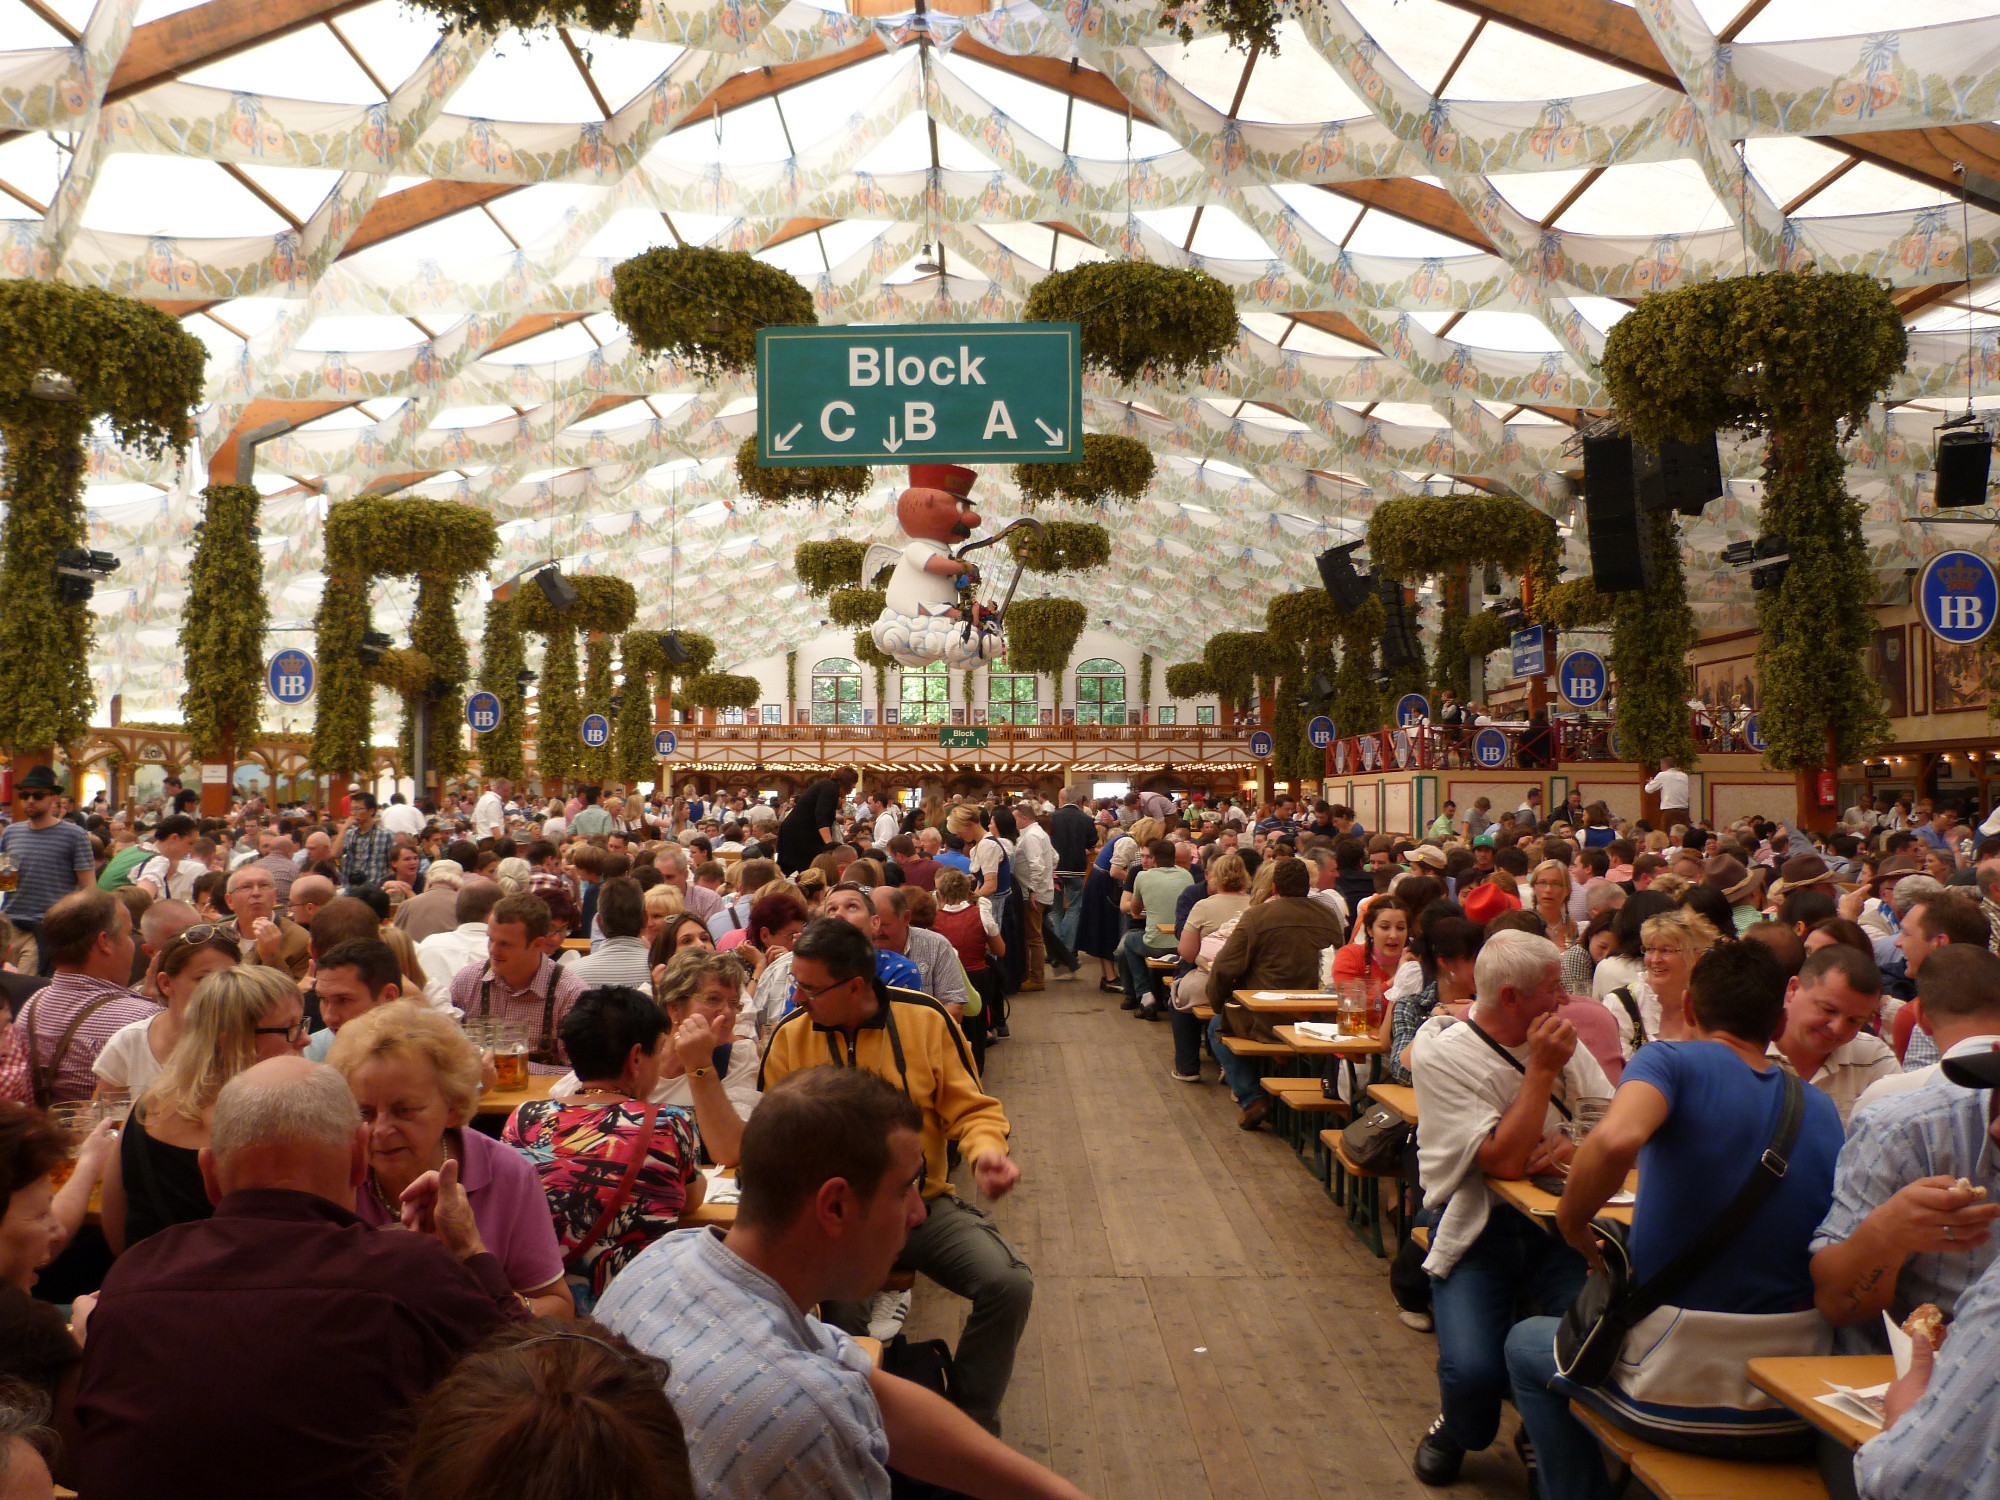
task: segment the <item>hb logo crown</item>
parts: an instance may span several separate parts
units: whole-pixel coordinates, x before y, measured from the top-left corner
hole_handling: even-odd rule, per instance
[[[1947,592],[1971,593],[1978,588],[1982,575],[1980,570],[1966,562],[1956,562],[1937,570],[1935,577]]]

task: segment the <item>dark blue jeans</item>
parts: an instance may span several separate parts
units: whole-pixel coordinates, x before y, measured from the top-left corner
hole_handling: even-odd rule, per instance
[[[1045,919],[1045,939],[1052,954],[1059,952],[1070,956],[1072,968],[1075,964],[1077,938],[1081,916],[1085,874],[1059,871],[1055,873],[1055,900]]]
[[[1432,1279],[1433,1312],[1439,1351],[1438,1376],[1446,1436],[1466,1450],[1486,1449],[1497,1435],[1503,1398],[1511,1392],[1506,1350],[1509,1331],[1521,1317],[1535,1313],[1559,1315],[1573,1303],[1588,1273],[1584,1260],[1560,1239],[1530,1222],[1525,1216],[1496,1201],[1483,1231],[1445,1277]],[[1477,1178],[1459,1191],[1476,1191]]]
[[[1235,1055],[1222,1045],[1218,1039],[1223,1035],[1221,1015],[1219,1011],[1209,1022],[1210,1044],[1218,1060],[1220,1070],[1239,1109],[1246,1109],[1254,1100],[1265,1097],[1261,1084],[1261,1075],[1252,1063]]]
[[[1549,1387],[1555,1375],[1554,1339],[1560,1318],[1549,1316],[1523,1319],[1508,1333],[1504,1353],[1515,1401],[1534,1448],[1540,1494],[1547,1500],[1611,1500],[1613,1493],[1597,1439],[1570,1412],[1568,1398]]]
[[[1119,954],[1119,967],[1127,999],[1146,1004],[1161,1003],[1159,992],[1164,983],[1147,967],[1146,959],[1156,954],[1145,945],[1145,930],[1135,925],[1121,940]]]

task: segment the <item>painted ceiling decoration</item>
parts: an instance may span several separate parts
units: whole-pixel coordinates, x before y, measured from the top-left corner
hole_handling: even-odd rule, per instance
[[[90,451],[92,543],[122,562],[97,595],[99,704],[121,693],[127,719],[178,718],[177,628],[207,459],[230,433],[279,418],[291,427],[257,449],[273,628],[306,626],[319,600],[325,504],[374,490],[484,505],[502,525],[493,583],[549,558],[635,583],[643,628],[685,623],[717,638],[724,670],[795,645],[823,618],[790,570],[797,542],[837,535],[892,542],[897,469],[847,512],[763,505],[737,491],[732,458],[756,421],[754,388],[638,355],[607,310],[613,265],[657,243],[751,250],[801,279],[825,324],[1008,319],[1049,270],[1119,255],[1203,268],[1235,290],[1243,323],[1238,346],[1198,384],[1087,382],[1086,427],[1145,441],[1160,467],[1142,499],[1105,508],[1113,563],[1084,583],[1092,616],[1163,660],[1188,659],[1216,631],[1257,627],[1269,594],[1316,586],[1315,552],[1357,538],[1380,497],[1508,490],[1557,518],[1572,575],[1589,566],[1572,435],[1606,400],[1593,369],[1607,329],[1648,290],[1804,263],[1881,277],[1912,327],[1910,367],[1853,441],[1849,477],[1884,586],[1937,550],[1991,541],[1986,527],[1926,524],[1934,428],[1965,405],[2000,406],[2000,201],[1961,205],[1955,166],[2000,179],[2000,2],[1927,0],[1924,27],[1885,33],[1865,0],[1320,0],[1283,26],[1281,50],[1232,51],[1218,35],[1184,47],[1149,0],[883,10],[903,0],[852,0],[854,12],[793,0],[650,0],[633,37],[448,35],[389,0],[0,0],[0,272],[105,288],[168,305],[212,350],[197,454],[150,462],[102,440]],[[1757,530],[1759,445],[1723,439],[1727,494],[1684,530],[1691,593],[1705,629],[1752,624],[1751,593],[1719,553]],[[1006,468],[979,482],[989,527],[1023,511]],[[406,628],[414,593],[393,581],[378,589],[377,623]],[[460,609],[476,643],[485,590],[468,590]]]

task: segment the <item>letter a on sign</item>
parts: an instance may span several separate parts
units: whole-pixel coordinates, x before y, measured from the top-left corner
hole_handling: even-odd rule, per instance
[[[982,437],[989,439],[998,434],[1002,434],[1011,439],[1016,438],[1017,434],[1006,405],[1005,401],[993,401]]]

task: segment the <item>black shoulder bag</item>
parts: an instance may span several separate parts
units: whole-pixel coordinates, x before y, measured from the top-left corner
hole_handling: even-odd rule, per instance
[[[1555,1342],[1557,1373],[1578,1386],[1597,1388],[1610,1379],[1629,1331],[1659,1308],[1668,1305],[1733,1241],[1784,1178],[1803,1115],[1805,1086],[1793,1073],[1783,1073],[1784,1101],[1770,1141],[1743,1186],[1705,1231],[1646,1283],[1636,1286],[1625,1224],[1600,1217],[1591,1227],[1598,1234],[1605,1272],[1593,1272],[1558,1327]]]

